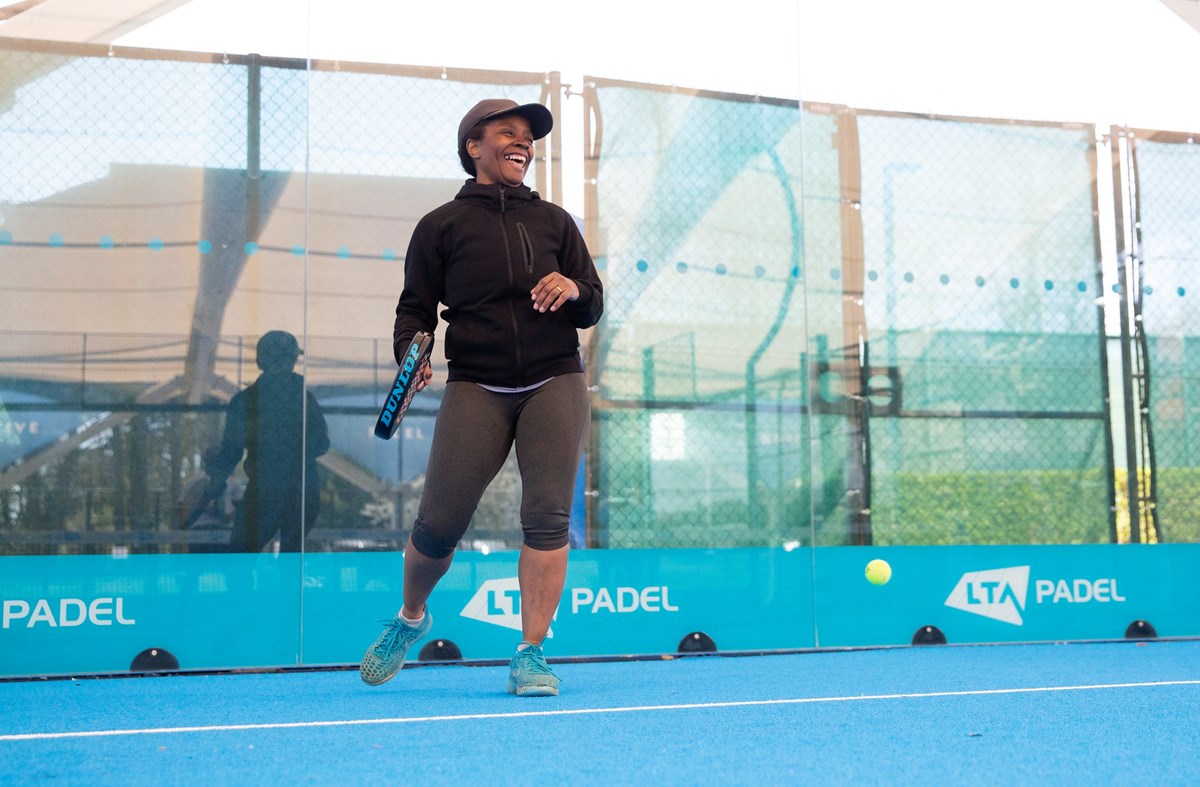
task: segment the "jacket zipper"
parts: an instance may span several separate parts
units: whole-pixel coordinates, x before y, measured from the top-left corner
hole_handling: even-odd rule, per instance
[[[524,260],[526,273],[534,274],[533,253],[532,244],[525,226],[523,222],[517,222],[516,226]]]
[[[515,287],[515,275],[505,216],[506,210],[506,192],[502,185],[500,191],[500,215],[501,233],[505,249],[509,277],[510,287]],[[524,385],[523,360],[521,350],[520,335],[514,301],[510,300],[509,308],[513,331],[514,348],[519,385]]]

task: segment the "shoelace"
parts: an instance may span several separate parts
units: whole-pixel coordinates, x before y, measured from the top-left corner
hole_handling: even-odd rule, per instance
[[[554,675],[554,674],[545,661],[540,648],[530,648],[524,651],[519,651],[518,654],[522,668],[529,673]]]
[[[387,628],[379,643],[375,648],[375,653],[382,658],[387,660],[400,644],[401,636],[401,625],[397,620],[393,619],[388,621],[379,621],[387,624]]]

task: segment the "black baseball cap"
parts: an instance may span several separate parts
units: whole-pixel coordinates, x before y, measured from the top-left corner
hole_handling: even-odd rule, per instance
[[[463,149],[466,136],[470,130],[481,123],[506,115],[515,114],[527,119],[535,140],[544,138],[553,129],[553,117],[549,109],[538,103],[520,105],[515,101],[508,99],[486,99],[479,102],[465,114],[460,123],[458,133],[459,151]]]

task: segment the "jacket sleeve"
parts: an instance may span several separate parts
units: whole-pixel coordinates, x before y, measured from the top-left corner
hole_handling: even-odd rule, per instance
[[[581,294],[575,301],[566,303],[565,313],[575,327],[582,329],[588,328],[598,323],[603,313],[603,286],[585,242],[573,219],[564,211],[565,218],[562,243],[559,255],[560,272],[575,281]]]
[[[444,260],[439,248],[439,223],[430,213],[419,221],[413,233],[404,262],[404,285],[397,305],[393,334],[393,353],[398,365],[401,360],[401,354],[418,331],[434,332],[437,324],[437,306],[442,300],[444,284]]]

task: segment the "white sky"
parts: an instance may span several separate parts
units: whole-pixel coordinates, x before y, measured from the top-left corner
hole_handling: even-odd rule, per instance
[[[746,0],[725,4],[653,0],[613,0],[584,6],[567,0],[551,3],[500,4],[490,0],[195,0],[115,42],[119,45],[403,64],[562,73],[568,83],[582,74],[740,93],[847,104],[863,108],[1026,119],[1114,123],[1177,130],[1200,130],[1200,92],[1196,88],[1200,48],[1200,34],[1156,0],[1010,0],[1000,3],[971,0]]]

